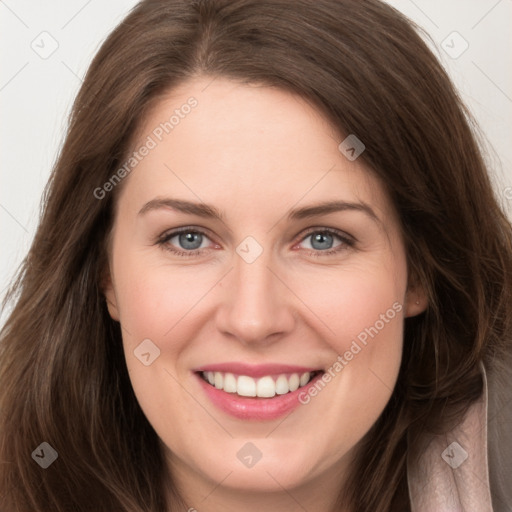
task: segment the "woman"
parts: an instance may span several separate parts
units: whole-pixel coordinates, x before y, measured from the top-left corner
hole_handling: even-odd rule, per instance
[[[495,197],[468,117],[445,73],[407,19],[380,1],[150,0],[141,2],[109,37],[93,61],[74,106],[68,134],[48,188],[39,231],[10,296],[17,301],[2,333],[0,368],[1,403],[0,484],[3,511],[75,511],[262,510],[354,511],[507,510],[512,503],[507,478],[510,409],[512,249],[510,226]]]

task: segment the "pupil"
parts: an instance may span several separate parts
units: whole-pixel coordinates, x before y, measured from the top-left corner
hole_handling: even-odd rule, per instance
[[[194,233],[188,232],[189,233],[180,234],[179,239],[180,245],[185,249],[198,249],[201,245],[202,239],[202,235],[198,233]]]
[[[315,235],[314,234],[312,244],[313,248],[318,249],[328,249],[331,247],[333,239],[332,235],[331,235],[327,233],[319,233]],[[327,246],[325,245],[327,242]]]

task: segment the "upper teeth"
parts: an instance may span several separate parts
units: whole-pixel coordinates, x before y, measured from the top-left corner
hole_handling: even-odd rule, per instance
[[[288,376],[283,374],[278,376],[275,380],[272,376],[265,376],[258,379],[243,375],[237,376],[231,373],[214,372],[209,371],[207,372],[202,372],[203,377],[212,385],[229,393],[236,393],[241,396],[250,397],[264,397],[268,398],[273,397],[277,394],[282,395],[294,391],[308,383],[311,377],[311,372],[306,372],[301,375],[294,373]]]

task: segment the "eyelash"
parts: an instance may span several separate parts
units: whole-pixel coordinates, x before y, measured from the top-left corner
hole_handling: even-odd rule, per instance
[[[318,257],[322,257],[335,254],[355,246],[355,240],[342,231],[331,228],[312,228],[306,232],[298,242],[304,241],[310,235],[317,233],[333,235],[340,239],[341,244],[334,248],[326,250],[307,250],[309,256]],[[187,251],[178,250],[168,244],[169,240],[182,233],[191,233],[200,234],[208,238],[208,234],[203,231],[192,227],[183,227],[164,234],[158,239],[156,243],[166,250],[180,257],[191,257],[200,255],[206,248]]]

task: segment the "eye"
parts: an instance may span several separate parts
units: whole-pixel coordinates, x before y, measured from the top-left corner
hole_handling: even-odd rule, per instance
[[[180,256],[194,256],[202,253],[204,249],[208,248],[208,243],[209,237],[202,231],[188,227],[184,227],[164,234],[158,239],[157,243],[167,250]]]
[[[184,232],[174,236],[169,239],[169,243],[172,243],[172,239],[176,239],[176,243],[180,245],[184,249],[191,250],[195,250],[201,248],[203,241],[203,234],[195,232]]]
[[[354,246],[355,240],[344,232],[330,228],[315,228],[303,237],[301,243],[306,243],[306,250],[313,256],[323,256],[335,254]]]
[[[161,246],[166,250],[176,255],[185,257],[196,256],[201,254],[211,248],[207,241],[211,241],[207,234],[202,230],[190,227],[184,227],[165,233],[157,240],[157,244]],[[306,243],[305,251],[310,255],[315,257],[333,255],[354,246],[356,241],[353,238],[344,232],[331,228],[312,228],[301,240],[298,245]],[[220,248],[218,244],[214,244],[214,248]]]

